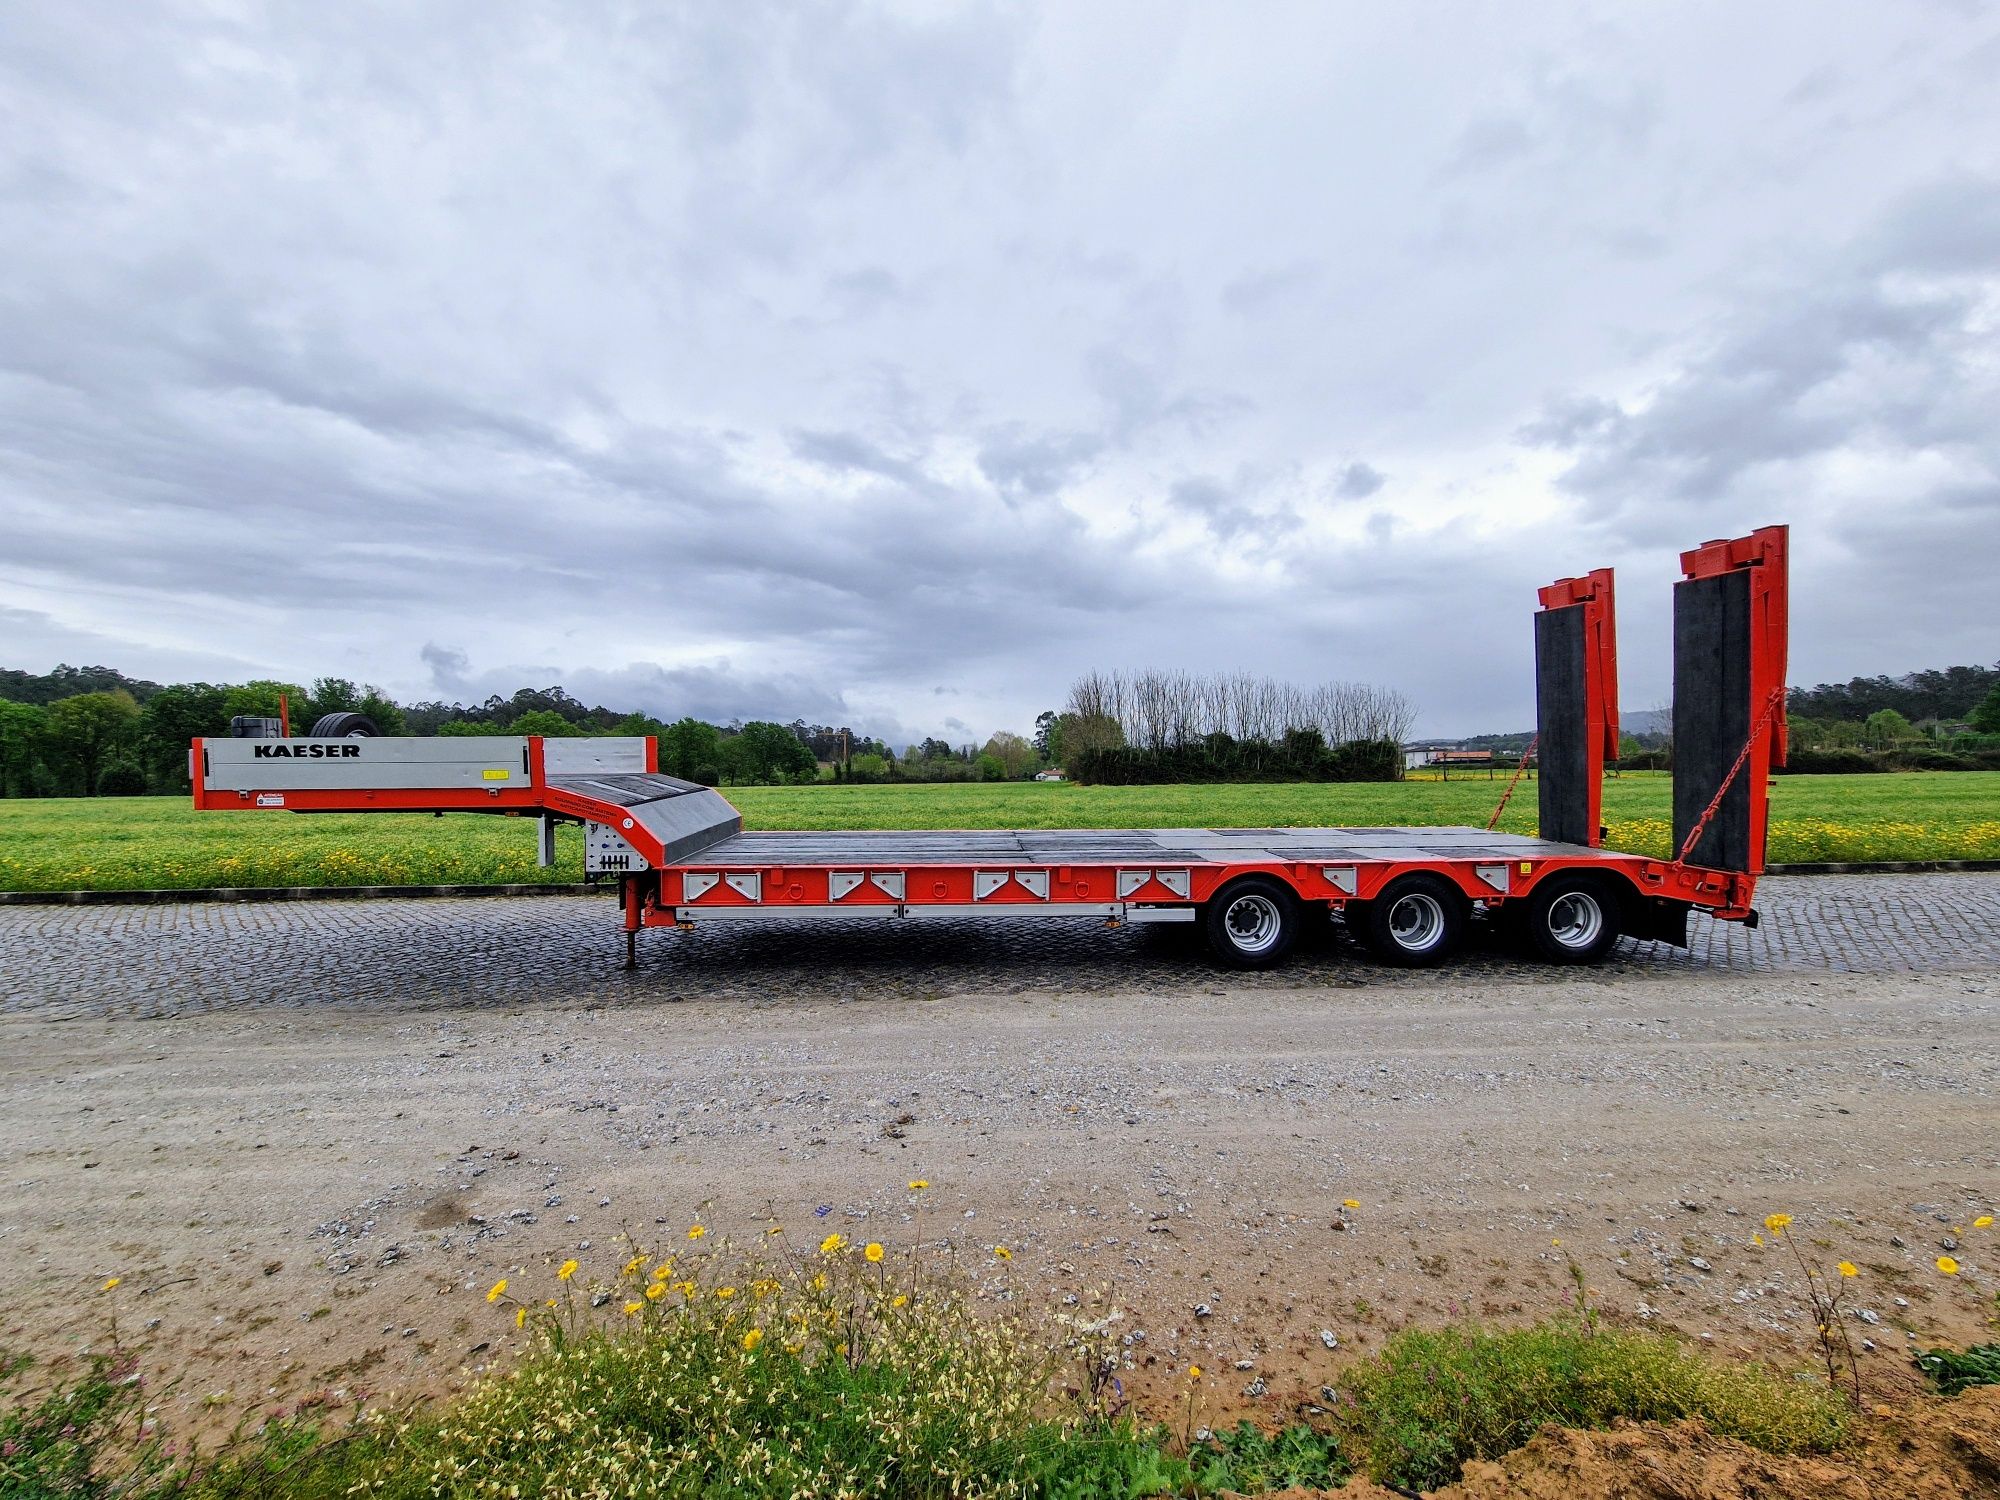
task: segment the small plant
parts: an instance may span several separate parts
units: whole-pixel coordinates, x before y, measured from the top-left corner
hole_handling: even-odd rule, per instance
[[[1593,1331],[1575,1316],[1524,1329],[1496,1332],[1470,1326],[1404,1331],[1347,1377],[1353,1401],[1345,1419],[1350,1435],[1367,1448],[1371,1476],[1421,1490],[1456,1480],[1468,1459],[1497,1457],[1523,1444],[1547,1423],[1602,1429],[1616,1419],[1668,1421],[1697,1417],[1714,1430],[1770,1452],[1824,1451],[1842,1440],[1850,1414],[1846,1401],[1825,1387],[1782,1378],[1758,1366],[1722,1364],[1697,1354],[1664,1334],[1601,1327]]]
[[[1851,1261],[1839,1260],[1832,1275],[1815,1268],[1805,1257],[1795,1237],[1787,1232],[1793,1221],[1789,1214],[1773,1213],[1763,1221],[1773,1240],[1789,1249],[1803,1276],[1808,1299],[1814,1316],[1816,1344],[1830,1387],[1839,1388],[1845,1380],[1854,1403],[1861,1404],[1862,1387],[1856,1351],[1842,1315],[1847,1283],[1858,1276],[1859,1270]]]
[[[2000,1385],[2000,1344],[1975,1345],[1963,1351],[1953,1351],[1937,1348],[1915,1355],[1914,1360],[1943,1395],[1955,1396],[1974,1386]]]
[[[0,1467],[0,1497],[74,1496],[89,1500],[141,1491],[172,1466],[153,1435],[145,1410],[145,1396],[132,1358],[122,1353],[94,1355],[79,1375],[58,1378],[44,1390],[22,1390],[33,1362],[24,1357],[0,1354]]]
[[[1287,1427],[1268,1437],[1246,1419],[1190,1454],[1197,1486],[1204,1491],[1232,1491],[1250,1494],[1290,1488],[1328,1489],[1339,1485],[1354,1471],[1338,1436],[1301,1425]]]

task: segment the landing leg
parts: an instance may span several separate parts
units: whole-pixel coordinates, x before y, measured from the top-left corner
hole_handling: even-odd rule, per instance
[[[624,921],[625,951],[624,971],[630,972],[637,970],[636,949],[636,938],[641,916],[641,907],[638,881],[629,876],[622,876],[620,882],[621,907]]]

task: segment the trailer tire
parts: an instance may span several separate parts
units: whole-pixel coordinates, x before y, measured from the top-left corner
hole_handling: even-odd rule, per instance
[[[375,737],[380,733],[374,721],[367,715],[356,712],[337,712],[324,715],[316,720],[307,737],[317,739]]]
[[[1545,962],[1562,965],[1579,965],[1599,962],[1610,952],[1623,932],[1623,911],[1616,892],[1601,879],[1585,874],[1559,874],[1539,882],[1526,899],[1518,918],[1530,949]]]
[[[1202,925],[1211,954],[1220,962],[1235,968],[1260,969],[1274,966],[1288,954],[1296,940],[1301,918],[1297,895],[1282,882],[1270,877],[1252,875],[1234,881],[1218,892],[1202,907]]]
[[[1395,878],[1372,900],[1347,904],[1345,922],[1371,954],[1383,962],[1402,967],[1429,967],[1444,961],[1463,944],[1470,916],[1469,902],[1454,883],[1436,874],[1414,872]]]

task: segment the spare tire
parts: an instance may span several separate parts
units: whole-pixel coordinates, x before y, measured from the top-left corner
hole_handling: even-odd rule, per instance
[[[379,730],[371,718],[359,712],[337,712],[324,715],[316,721],[309,732],[308,737],[317,739],[371,737],[379,735]]]

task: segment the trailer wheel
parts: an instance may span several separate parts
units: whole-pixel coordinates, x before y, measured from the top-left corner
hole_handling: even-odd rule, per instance
[[[1401,967],[1427,967],[1437,964],[1457,950],[1463,942],[1469,918],[1469,904],[1460,889],[1443,877],[1427,873],[1409,873],[1390,882],[1373,900],[1347,904],[1346,924],[1377,959]]]
[[[1300,921],[1299,903],[1292,890],[1277,879],[1249,875],[1226,886],[1203,906],[1203,926],[1210,951],[1219,961],[1234,967],[1252,969],[1271,967],[1281,961],[1294,945]]]
[[[1520,917],[1529,943],[1538,956],[1553,964],[1572,965],[1597,963],[1610,951],[1623,931],[1622,914],[1615,895],[1602,880],[1584,874],[1563,874],[1542,881],[1528,896]]]
[[[316,721],[309,732],[308,737],[316,739],[374,737],[380,733],[370,716],[356,712],[337,712],[324,715]]]

